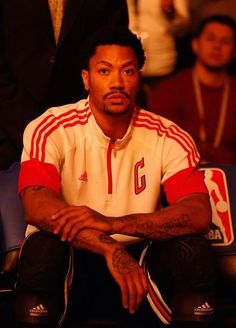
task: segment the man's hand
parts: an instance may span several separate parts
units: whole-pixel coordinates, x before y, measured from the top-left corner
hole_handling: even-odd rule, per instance
[[[119,286],[121,291],[123,307],[129,310],[130,313],[134,313],[138,308],[143,300],[146,296],[148,291],[148,286],[147,279],[143,270],[134,258],[127,253],[123,248],[117,248],[105,256],[107,263],[109,269],[113,277]]]
[[[148,287],[147,279],[143,270],[135,259],[123,248],[121,244],[105,233],[97,230],[89,229],[84,229],[79,232],[71,243],[72,247],[75,247],[79,249],[84,249],[88,251],[103,255],[106,261],[108,269],[121,290],[122,303],[124,308],[128,309],[130,313],[134,313],[140,305],[142,301],[147,295]]]
[[[71,242],[80,231],[84,229],[94,229],[102,231],[108,234],[112,233],[111,221],[106,217],[91,209],[86,206],[69,206],[61,210],[60,210],[52,216],[52,220],[56,223],[56,227],[54,228],[53,233],[60,236],[61,240],[64,241]]]

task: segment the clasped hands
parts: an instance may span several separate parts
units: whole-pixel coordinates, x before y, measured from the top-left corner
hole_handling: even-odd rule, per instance
[[[102,231],[110,235],[115,232],[112,231],[112,219],[108,218],[86,206],[69,206],[60,210],[52,215],[52,219],[56,224],[55,229],[54,227],[53,233],[60,236],[61,240],[64,241],[71,242],[76,236],[79,232],[85,229],[94,229]]]

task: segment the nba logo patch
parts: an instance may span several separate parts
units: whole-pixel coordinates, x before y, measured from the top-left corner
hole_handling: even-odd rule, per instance
[[[230,206],[230,201],[229,197],[226,177],[224,171],[218,168],[211,168],[213,167],[201,169],[204,172],[205,182],[209,192],[212,210],[212,226],[207,236],[213,246],[228,246],[233,242],[234,238]]]

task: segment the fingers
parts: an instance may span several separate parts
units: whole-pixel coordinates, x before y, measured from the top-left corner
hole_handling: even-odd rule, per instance
[[[142,268],[139,268],[137,273],[135,275],[131,280],[131,284],[129,284],[129,311],[130,313],[134,313],[140,306],[142,302],[146,297],[148,290],[148,286],[146,278]]]
[[[71,229],[71,228],[74,224],[74,220],[76,220],[76,216],[74,214],[70,213],[70,215],[68,214],[61,217],[56,223],[56,225],[53,231],[54,234],[59,235],[59,234],[64,235],[64,239],[66,237]]]
[[[65,241],[65,240],[72,241],[75,237],[77,233],[84,229],[96,229],[110,234],[111,229],[111,225],[109,221],[104,216],[97,212],[85,206],[70,206],[63,209],[52,215],[51,219],[54,221],[55,225],[53,232],[54,234],[63,236],[62,240]]]
[[[136,311],[140,306],[144,298],[146,297],[147,293],[146,289],[143,288],[142,284],[134,282],[133,279],[129,279],[126,283],[122,290],[122,303],[124,308],[128,310],[131,314],[135,313]]]
[[[69,240],[67,241],[72,241],[76,234],[85,228],[85,221],[87,217],[86,215],[88,211],[86,207],[80,206],[82,207],[80,207],[71,206],[66,208],[59,211],[53,215],[52,214],[52,219],[56,224],[53,233],[57,235],[61,235],[61,239],[62,241]]]
[[[142,268],[141,268],[136,271],[131,273],[130,273],[124,277],[123,278],[119,283],[121,291],[122,299],[122,304],[124,308],[128,310],[131,314],[135,313],[136,311],[140,306],[142,302],[146,297],[148,290],[148,286],[146,278]]]
[[[78,229],[77,225],[73,225],[75,226],[71,226],[71,228],[68,232],[67,237],[67,241],[70,242],[74,240],[77,234],[81,231],[81,227],[79,228]]]
[[[118,248],[113,251],[107,253],[107,261],[108,267],[111,273],[118,284],[120,288],[122,297],[122,303],[124,308],[129,310],[130,313],[134,313],[136,311],[147,294],[148,286],[145,274],[142,268],[133,257],[122,248]]]
[[[137,310],[138,306],[139,306],[137,297],[138,291],[136,290],[140,289],[138,287],[138,283],[136,286],[136,283],[132,280],[134,279],[130,279],[128,282],[128,291],[129,289],[128,295],[129,299],[128,300],[129,303],[128,308],[130,313],[133,314]]]
[[[82,215],[86,212],[87,208],[83,206],[70,206],[60,210],[54,214],[53,214],[51,218],[54,222],[55,221],[61,218],[61,217],[66,218],[70,218],[68,217],[73,216],[78,212]]]
[[[125,280],[123,281],[119,284],[121,290],[122,304],[125,309],[129,309],[129,289],[127,284]]]
[[[81,229],[81,225],[78,225],[76,218],[75,216],[73,220],[72,217],[60,230],[59,235],[60,233],[60,239],[63,241],[68,241],[68,242],[72,241],[75,237],[77,233],[79,233]]]

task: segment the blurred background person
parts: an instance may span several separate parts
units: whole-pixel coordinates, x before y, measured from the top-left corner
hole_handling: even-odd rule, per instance
[[[193,67],[184,70],[167,79],[159,84],[153,93],[149,95],[148,100],[151,110],[172,120],[190,133],[195,141],[202,157],[202,162],[207,162],[223,164],[236,164],[236,158],[236,78],[228,74],[228,67],[235,55],[236,51],[236,27],[234,18],[224,15],[215,15],[208,17],[202,21],[196,34],[192,40],[192,48],[196,57]]]
[[[203,19],[207,18],[208,16],[221,14],[223,15],[227,15],[231,17],[235,20],[236,18],[236,1],[234,0],[195,0],[191,1],[190,9],[191,15],[191,22],[192,30],[194,31],[197,27],[198,23]],[[229,66],[229,74],[234,75],[236,75],[236,61],[234,57]]]
[[[189,28],[190,20],[188,5],[189,0],[127,0],[130,21],[129,22],[129,26],[132,31],[138,34],[141,38],[147,58],[142,74],[142,81],[143,91],[140,93],[138,101],[142,103],[143,106],[146,106],[145,93],[147,88],[151,88],[157,84],[162,78],[174,72],[177,64],[177,49],[176,47],[177,39],[183,37],[183,36]]]

